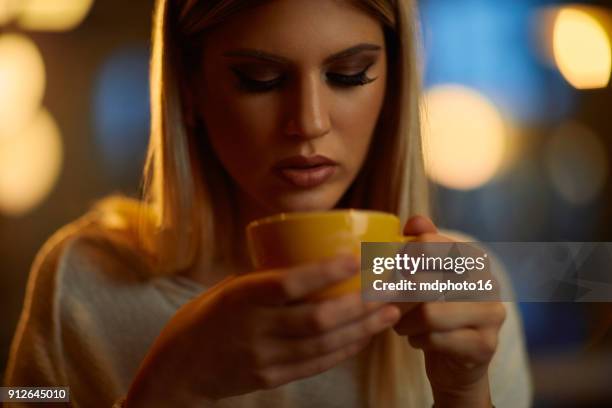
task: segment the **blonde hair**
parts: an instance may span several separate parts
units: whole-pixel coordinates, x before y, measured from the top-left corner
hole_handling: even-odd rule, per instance
[[[152,274],[171,274],[188,268],[198,262],[202,265],[212,265],[217,262],[230,262],[233,237],[241,233],[233,221],[232,181],[217,158],[185,103],[181,91],[190,56],[195,54],[192,44],[209,28],[242,9],[264,1],[226,0],[157,0],[154,13],[153,42],[150,71],[151,117],[151,133],[144,173],[143,200],[139,204],[118,196],[104,200],[97,206],[108,226],[125,229],[150,260]],[[420,87],[417,12],[414,0],[358,0],[353,3],[380,20],[384,28],[389,61],[388,84],[384,104],[367,158],[357,178],[338,203],[338,207],[375,209],[397,214],[403,222],[412,214],[429,215],[428,183],[424,171],[424,158],[420,133],[419,106]],[[410,347],[405,337],[399,336],[391,329],[377,335],[361,355],[365,389],[368,393],[369,406],[396,407],[421,407],[431,403],[431,391],[426,380],[422,353]]]

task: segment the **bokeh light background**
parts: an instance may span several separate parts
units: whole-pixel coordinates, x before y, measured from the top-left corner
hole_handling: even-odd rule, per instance
[[[436,186],[435,215],[441,227],[462,230],[484,241],[612,241],[611,155],[612,4],[603,0],[577,3],[537,0],[421,0],[425,74],[422,116],[426,145],[428,174]],[[0,372],[4,371],[8,349],[23,300],[26,279],[34,254],[53,231],[85,212],[92,202],[108,193],[119,192],[137,196],[149,125],[147,74],[152,0],[0,0],[0,243],[0,294],[3,322],[0,328]],[[612,336],[610,332],[612,309],[608,304],[521,303],[536,388],[536,406],[574,406],[588,404],[612,404]]]

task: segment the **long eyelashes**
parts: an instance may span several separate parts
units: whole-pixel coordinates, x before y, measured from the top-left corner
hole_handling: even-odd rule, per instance
[[[238,84],[240,89],[244,91],[251,92],[264,92],[269,91],[275,88],[280,86],[284,81],[284,77],[280,76],[273,79],[264,81],[256,80],[252,79],[242,72],[236,68],[232,68],[232,70],[238,79]]]
[[[377,78],[371,78],[366,75],[365,71],[351,76],[332,73],[327,74],[328,79],[332,84],[341,87],[362,86],[372,82]]]
[[[377,78],[371,78],[366,75],[366,73],[373,64],[369,64],[360,72],[356,74],[352,75],[347,75],[339,74],[331,72],[326,74],[328,80],[334,85],[341,87],[345,87],[362,86],[372,82]]]
[[[232,68],[232,70],[238,79],[238,84],[240,89],[247,92],[258,93],[266,92],[281,88],[286,81],[286,77],[282,75],[272,79],[264,81],[252,79],[238,69]],[[333,86],[341,88],[347,88],[366,85],[376,80],[376,77],[372,78],[368,77],[366,73],[373,64],[370,64],[360,72],[352,75],[347,75],[330,72],[326,74],[327,81]]]

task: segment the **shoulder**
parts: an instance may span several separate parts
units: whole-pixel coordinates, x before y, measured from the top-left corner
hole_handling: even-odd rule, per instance
[[[75,266],[82,271],[89,271],[110,265],[109,274],[114,269],[129,269],[132,274],[139,274],[145,277],[153,273],[153,258],[143,243],[143,237],[138,228],[144,224],[149,232],[152,224],[151,209],[140,201],[121,196],[110,196],[101,200],[86,214],[55,232],[42,247],[36,256],[32,269],[32,274],[42,271],[52,271],[61,272]]]
[[[160,316],[153,311],[149,322],[145,313],[137,313],[150,305],[165,305],[163,297],[151,297],[157,293],[144,255],[131,243],[130,238],[120,229],[114,229],[100,223],[98,214],[91,212],[56,231],[45,243],[36,256],[30,272],[22,311],[11,347],[6,374],[7,383],[17,385],[70,385],[75,394],[89,390],[86,396],[101,395],[103,388],[113,387],[112,395],[119,395],[117,378],[128,378],[142,356],[143,344],[150,340],[158,327],[149,323]]]
[[[30,319],[43,314],[53,319],[63,304],[76,298],[86,299],[91,293],[104,288],[102,284],[118,286],[126,282],[146,279],[148,271],[146,262],[121,234],[105,228],[99,224],[96,215],[88,213],[55,232],[44,244],[35,257],[28,279],[22,316]]]
[[[88,304],[101,286],[96,281],[113,279],[117,281],[133,280],[137,276],[142,276],[142,266],[137,263],[137,256],[129,255],[129,250],[96,223],[96,217],[88,214],[61,228],[48,239],[36,255],[29,276],[22,310],[11,348],[6,375],[7,381],[11,384],[59,384],[66,380],[64,368],[62,323],[67,310],[71,314],[85,311],[83,305]]]
[[[31,279],[38,280],[58,279],[66,274],[77,275],[70,278],[91,278],[95,274],[114,275],[120,269],[124,274],[126,270],[132,275],[146,277],[148,273],[148,266],[143,255],[124,233],[118,230],[112,230],[102,225],[95,214],[89,213],[61,228],[49,238],[36,255],[31,272]]]
[[[99,296],[116,288],[147,280],[151,274],[147,258],[133,242],[129,235],[120,229],[113,229],[100,222],[100,216],[95,211],[91,211],[56,231],[44,244],[38,252],[33,262],[27,284],[22,316],[31,318],[44,314],[54,320],[60,316],[53,316],[68,304],[74,305],[80,301],[88,301],[93,296]]]

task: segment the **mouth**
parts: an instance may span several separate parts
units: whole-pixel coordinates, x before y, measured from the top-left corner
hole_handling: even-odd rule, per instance
[[[338,166],[336,162],[324,156],[318,155],[313,157],[299,156],[294,156],[280,161],[274,167],[275,172],[283,181],[295,187],[302,188],[314,188],[324,183],[334,175]]]

